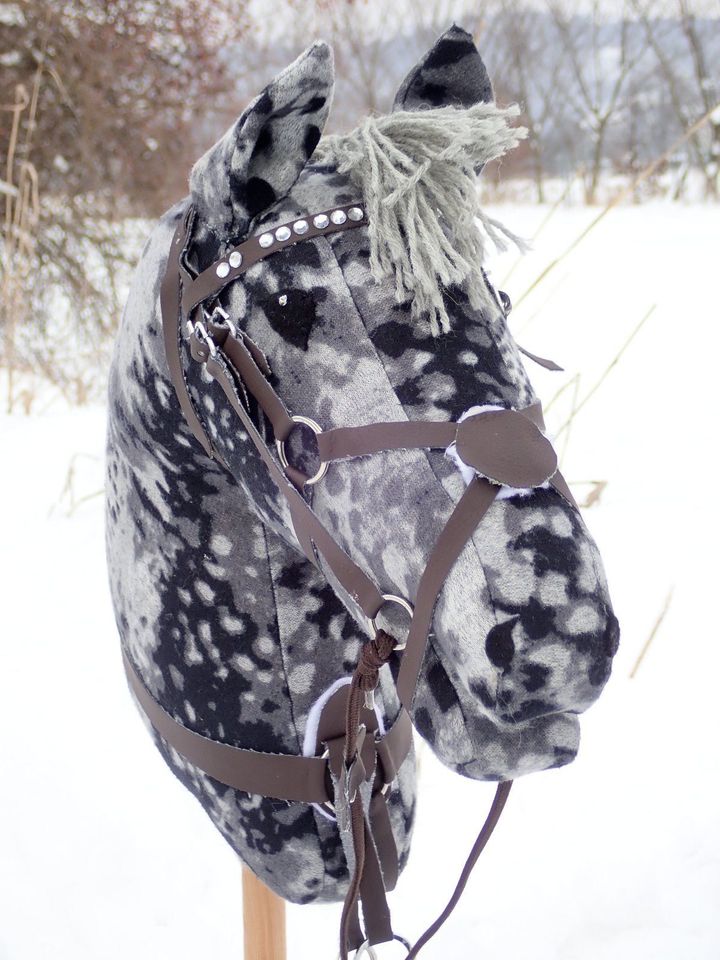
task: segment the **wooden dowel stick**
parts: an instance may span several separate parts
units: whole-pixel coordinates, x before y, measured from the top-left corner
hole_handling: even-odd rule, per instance
[[[247,868],[243,866],[243,918],[244,940],[244,960],[286,960],[286,934],[285,901],[274,893]]]

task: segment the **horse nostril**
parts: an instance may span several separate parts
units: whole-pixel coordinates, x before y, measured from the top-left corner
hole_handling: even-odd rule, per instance
[[[488,657],[493,665],[504,670],[509,669],[515,652],[515,646],[511,631],[520,618],[514,617],[506,621],[495,625],[487,634],[485,646]]]

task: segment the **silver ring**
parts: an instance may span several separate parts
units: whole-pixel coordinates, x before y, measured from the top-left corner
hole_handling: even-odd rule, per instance
[[[311,428],[316,435],[320,435],[323,431],[321,427],[311,418],[299,415],[292,415],[290,419],[296,424],[302,424]],[[309,486],[318,482],[326,474],[328,467],[328,461],[321,461],[318,469],[315,474],[304,481],[304,485]],[[285,451],[285,441],[276,438],[276,445],[281,465],[286,469],[289,465]]]
[[[370,945],[368,940],[365,940],[357,950],[355,954],[354,960],[359,960],[366,952],[370,959],[371,960],[377,960],[377,954],[371,945]]]
[[[382,594],[383,601],[396,603],[404,608],[412,618],[414,614],[414,610],[411,604],[404,598],[397,595],[389,594]],[[370,626],[373,631],[377,633],[378,629],[376,621],[379,609],[375,616],[367,618]],[[400,651],[405,649],[406,645],[406,641],[395,646],[395,651]]]
[[[377,954],[374,949],[369,943],[369,940],[365,940],[357,950],[354,957],[354,960],[360,960],[365,953],[369,956],[370,960],[377,960]],[[410,952],[410,945],[405,938],[395,934],[393,937],[393,942],[396,941],[402,944],[409,954]]]

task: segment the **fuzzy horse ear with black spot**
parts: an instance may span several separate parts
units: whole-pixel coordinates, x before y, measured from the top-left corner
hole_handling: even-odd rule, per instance
[[[402,83],[394,99],[393,112],[401,110],[416,110],[449,106],[468,108],[480,102],[490,102],[494,100],[492,85],[487,70],[470,33],[454,24],[449,30],[442,34],[431,49],[408,74]]]
[[[201,220],[219,235],[237,238],[246,234],[253,219],[288,193],[318,144],[330,108],[334,84],[334,67],[332,50],[325,42],[316,42],[276,77],[248,106],[232,127],[194,166],[190,178],[190,189]]]

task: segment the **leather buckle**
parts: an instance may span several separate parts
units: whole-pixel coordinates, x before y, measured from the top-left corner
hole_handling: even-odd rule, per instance
[[[228,336],[232,333],[236,338],[237,334],[237,329],[223,308],[217,305],[210,316],[205,315],[205,323],[210,336],[218,348],[224,349]]]
[[[355,751],[353,757],[345,763],[342,773],[344,795],[348,803],[352,803],[356,797],[358,787],[368,778],[366,769],[362,757],[362,751],[367,730],[363,723],[358,730]]]
[[[327,746],[320,758],[326,761],[325,774],[325,787],[327,794],[327,799],[320,804],[321,807],[326,808],[334,817],[335,813],[335,806],[332,798],[334,791],[332,773],[330,749]]]
[[[375,744],[376,760],[380,779],[383,785],[382,792],[386,792],[398,774],[390,749],[383,739],[375,738]]]
[[[194,322],[190,321],[187,322],[190,344],[190,350],[191,354],[196,361],[203,363],[207,361],[209,357],[215,357],[217,354],[217,345],[201,319]]]

